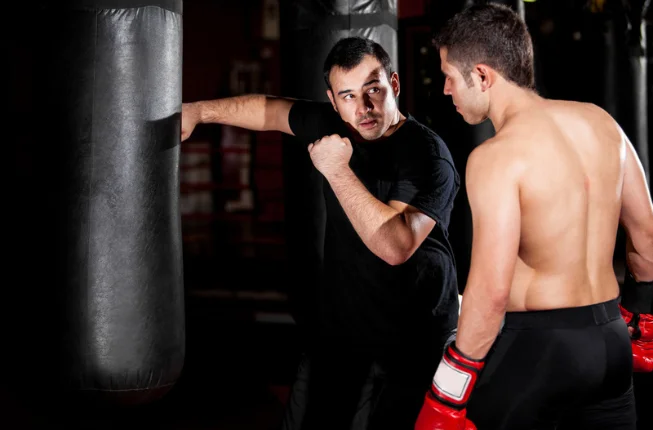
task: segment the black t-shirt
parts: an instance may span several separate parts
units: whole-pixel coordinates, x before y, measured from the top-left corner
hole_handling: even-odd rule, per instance
[[[435,227],[409,260],[401,265],[391,266],[371,252],[357,234],[328,182],[324,180],[324,195],[326,206],[326,228],[323,272],[317,293],[319,342],[343,344],[356,348],[377,350],[402,344],[433,341],[418,337],[439,335],[443,331],[455,327],[457,321],[458,295],[454,259],[447,232],[454,200],[460,185],[460,180],[447,147],[437,134],[408,115],[404,124],[388,138],[367,142],[352,142],[353,152],[349,165],[358,178],[375,197],[384,203],[395,200],[412,205],[436,221]],[[296,137],[307,144],[327,135],[337,134],[351,138],[351,132],[329,103],[296,101],[289,114],[289,125]]]

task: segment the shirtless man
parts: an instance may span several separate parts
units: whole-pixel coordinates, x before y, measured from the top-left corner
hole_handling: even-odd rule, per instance
[[[543,99],[534,90],[532,43],[525,23],[507,7],[486,5],[466,9],[449,22],[438,37],[442,71],[446,77],[444,93],[450,96],[465,121],[474,125],[490,118],[497,134],[472,151],[467,164],[467,187],[473,222],[473,240],[470,272],[463,298],[457,338],[447,349],[437,370],[416,424],[416,429],[521,429],[635,429],[635,415],[632,385],[633,358],[628,328],[619,308],[619,285],[613,269],[613,255],[619,221],[625,228],[629,237],[628,262],[635,289],[648,290],[653,276],[653,209],[642,167],[631,144],[615,121],[603,110],[591,104]],[[650,347],[653,337],[649,307],[648,326],[637,327]]]

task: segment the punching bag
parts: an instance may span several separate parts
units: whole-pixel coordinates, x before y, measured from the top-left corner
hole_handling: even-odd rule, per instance
[[[323,74],[323,66],[328,53],[339,39],[352,36],[366,37],[379,43],[388,53],[395,71],[397,71],[397,0],[335,0],[327,2],[315,0],[295,0],[280,2],[282,89],[282,96],[328,102]],[[314,300],[312,286],[319,282],[323,253],[326,218],[324,199],[322,189],[322,176],[313,166],[307,151],[308,142],[300,142],[292,136],[284,136],[283,154],[284,193],[286,236],[289,261],[293,261],[292,278],[288,283],[292,288],[288,293],[293,316],[299,327],[310,339]]]
[[[650,172],[648,138],[649,131],[647,113],[647,92],[652,91],[647,85],[647,74],[651,72],[647,70],[646,53],[647,49],[646,28],[646,21],[643,16],[644,10],[647,0],[631,0],[628,15],[630,24],[627,33],[627,50],[628,58],[626,62],[625,78],[622,82],[630,82],[631,86],[625,97],[621,122],[631,132],[625,131],[630,136],[642,163],[649,185],[650,183]]]
[[[647,126],[648,124],[647,136],[653,135],[653,112],[653,2],[650,1],[646,3],[643,15],[644,35],[647,44],[646,47],[646,72],[647,110]],[[649,169],[653,164],[653,151],[649,150]],[[649,171],[649,180],[651,175]],[[649,189],[650,193],[653,190]]]
[[[646,20],[642,18],[645,10],[645,0],[634,0],[625,4],[621,2],[611,2],[607,4],[604,12],[608,21],[606,38],[608,42],[606,46],[607,61],[612,62],[610,80],[606,81],[606,94],[609,94],[607,109],[615,118],[631,141],[639,157],[649,184],[650,178],[647,114],[647,92],[651,89],[647,88],[646,33]]]
[[[108,404],[136,404],[148,402],[165,394],[177,380],[183,366],[185,347],[181,227],[179,208],[179,159],[180,151],[182,0],[75,0],[45,5],[41,15],[45,32],[40,70],[43,87],[38,99],[44,104],[41,143],[50,160],[49,207],[53,237],[50,247],[54,262],[50,281],[57,294],[58,337],[62,384],[73,394]]]

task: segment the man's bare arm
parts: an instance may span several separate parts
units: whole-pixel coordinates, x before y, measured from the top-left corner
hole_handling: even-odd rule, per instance
[[[288,118],[290,110],[295,100],[293,99],[276,97],[265,95],[257,94],[253,95],[247,95],[188,103],[182,104],[182,142],[188,138],[198,123],[215,123],[234,126],[257,131],[278,131],[292,135]]]
[[[624,180],[623,184],[621,213],[620,221],[627,233],[627,244],[626,257],[630,271],[637,281],[653,281],[653,206],[642,165],[632,145],[622,132],[626,147]]]
[[[359,236],[368,248],[377,256],[392,265],[402,264],[409,259],[435,226],[435,221],[414,207],[400,201],[391,201],[387,204],[380,201],[370,193],[350,169],[346,168],[336,174],[326,177],[346,214]]]
[[[484,144],[473,151],[468,160],[466,177],[468,197],[472,214],[473,236],[470,272],[463,296],[456,345],[461,352],[474,359],[484,359],[498,335],[508,302],[519,248],[521,215],[518,180],[520,174],[518,165],[504,155],[504,148],[491,147]]]

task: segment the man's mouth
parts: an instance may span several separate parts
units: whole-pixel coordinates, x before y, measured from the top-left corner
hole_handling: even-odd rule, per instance
[[[368,129],[372,128],[377,124],[377,120],[372,118],[368,119],[367,119],[359,123],[359,126],[364,129]]]

